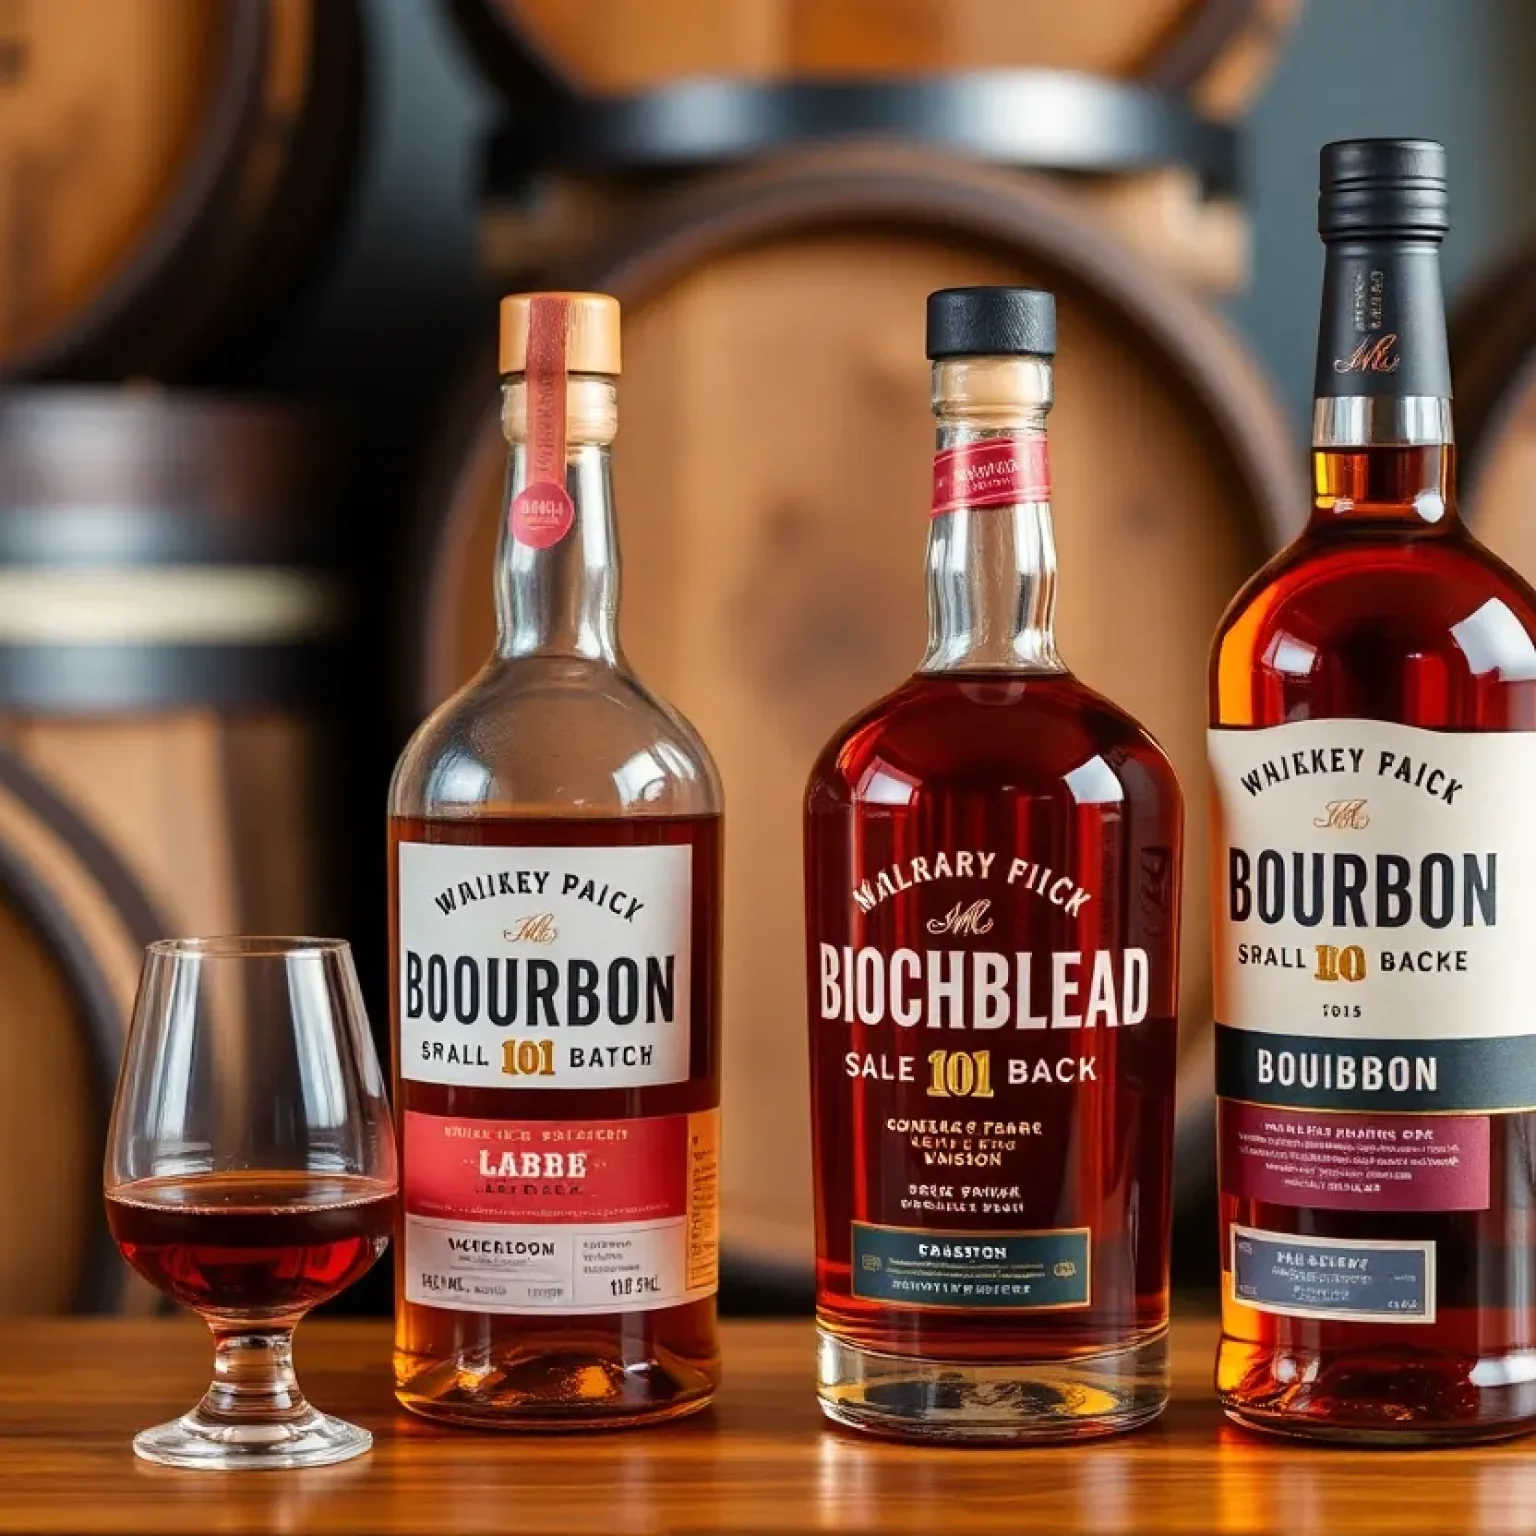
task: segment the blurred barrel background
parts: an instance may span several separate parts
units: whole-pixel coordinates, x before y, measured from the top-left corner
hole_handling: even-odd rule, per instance
[[[353,939],[381,1045],[387,1025],[382,829],[388,771],[414,722],[479,665],[491,640],[490,567],[503,468],[491,347],[497,293],[531,285],[607,288],[626,306],[626,372],[616,469],[625,562],[625,643],[641,671],[698,722],[723,765],[728,801],[725,1236],[728,1306],[793,1308],[808,1296],[810,1182],[800,965],[798,802],[808,761],[840,718],[909,671],[923,635],[921,565],[929,428],[921,298],[950,282],[1030,282],[1060,294],[1062,351],[1052,429],[1066,655],[1080,673],[1144,717],[1173,753],[1192,801],[1182,1015],[1180,1269],[1208,1279],[1211,1236],[1203,747],[1205,648],[1226,599],[1305,513],[1305,424],[1319,259],[1312,229],[1317,144],[1346,134],[1414,132],[1446,139],[1455,171],[1456,229],[1449,252],[1467,507],[1497,550],[1536,576],[1536,541],[1523,507],[1536,482],[1536,211],[1528,197],[1536,15],[1516,0],[893,0],[0,0],[0,1208],[0,1312],[144,1307],[104,1242],[97,1189],[105,1111],[142,943],[164,932],[328,929]],[[345,1304],[388,1306],[382,1272]]]

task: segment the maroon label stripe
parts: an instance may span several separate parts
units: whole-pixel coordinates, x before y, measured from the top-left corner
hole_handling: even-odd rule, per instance
[[[1043,436],[989,440],[946,450],[934,455],[932,515],[937,516],[962,509],[1016,504],[1050,499],[1050,480],[1046,441]]]

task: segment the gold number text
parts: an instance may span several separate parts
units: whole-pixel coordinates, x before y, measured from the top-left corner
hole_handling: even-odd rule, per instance
[[[931,1080],[926,1092],[930,1097],[993,1097],[990,1066],[990,1050],[978,1050],[973,1052],[936,1050],[929,1053]]]

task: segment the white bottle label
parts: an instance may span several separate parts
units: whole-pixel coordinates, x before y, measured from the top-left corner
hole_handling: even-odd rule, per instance
[[[1213,784],[1214,987],[1218,1040],[1218,1092],[1227,1098],[1284,1108],[1395,1113],[1495,1112],[1536,1106],[1536,1001],[1529,978],[1536,935],[1536,820],[1525,807],[1536,773],[1536,732],[1450,733],[1376,721],[1340,719],[1208,734]]]
[[[414,1081],[473,1087],[556,1089],[627,1088],[686,1081],[690,1071],[692,850],[685,846],[543,848],[404,843],[399,846],[399,997],[401,1076]]]

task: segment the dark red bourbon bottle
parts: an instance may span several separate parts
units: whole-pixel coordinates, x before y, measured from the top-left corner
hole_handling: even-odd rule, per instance
[[[1130,1428],[1155,1416],[1166,1402],[1171,1147],[1174,1111],[1181,795],[1167,758],[1135,721],[1070,675],[1052,635],[1055,576],[1044,422],[1051,400],[1056,310],[1050,293],[978,287],[932,294],[927,319],[938,437],[928,555],[929,646],[917,673],[834,735],[810,776],[805,815],[810,1033],[817,1193],[818,1392],[828,1417],[856,1427],[918,1438],[1008,1441],[1075,1438]]]
[[[1210,675],[1214,915],[1223,1285],[1218,1391],[1230,1416],[1251,1426],[1328,1439],[1406,1444],[1506,1436],[1536,1426],[1536,1015],[1530,1003],[1529,955],[1536,928],[1536,824],[1525,807],[1536,772],[1536,593],[1471,537],[1456,513],[1447,349],[1438,250],[1449,225],[1443,148],[1421,140],[1335,143],[1323,149],[1319,228],[1327,248],[1314,422],[1315,499],[1306,530],[1238,595],[1217,632]]]

